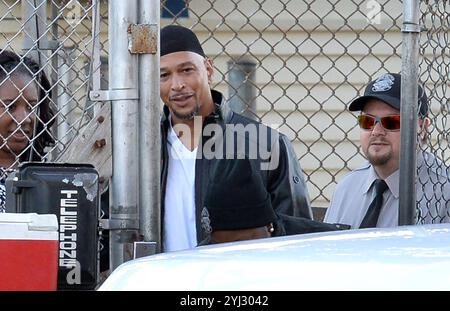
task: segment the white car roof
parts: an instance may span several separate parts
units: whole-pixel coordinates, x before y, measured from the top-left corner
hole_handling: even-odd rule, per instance
[[[205,246],[190,250],[158,254],[130,261],[119,266],[103,284],[99,290],[182,290],[186,291],[201,290],[450,290],[450,224],[437,224],[420,226],[406,226],[394,228],[362,229],[297,235]]]

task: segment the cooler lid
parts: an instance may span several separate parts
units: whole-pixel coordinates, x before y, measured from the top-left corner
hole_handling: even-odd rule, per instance
[[[58,231],[58,223],[56,215],[52,214],[23,213],[0,213],[0,226],[5,225],[15,225],[13,224],[22,225],[26,225],[30,231]]]

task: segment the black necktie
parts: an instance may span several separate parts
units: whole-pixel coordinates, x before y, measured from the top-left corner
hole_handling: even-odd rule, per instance
[[[366,214],[361,223],[360,228],[367,228],[376,227],[378,219],[381,209],[383,201],[383,194],[388,187],[384,180],[377,179],[374,183],[375,189],[376,194],[367,211]]]

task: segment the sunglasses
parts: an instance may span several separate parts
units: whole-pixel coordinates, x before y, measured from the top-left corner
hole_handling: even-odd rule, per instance
[[[396,131],[400,130],[400,115],[391,115],[383,117],[378,117],[366,114],[362,114],[358,116],[358,123],[361,129],[368,130],[373,130],[373,129],[377,123],[380,123],[385,130],[392,131]]]

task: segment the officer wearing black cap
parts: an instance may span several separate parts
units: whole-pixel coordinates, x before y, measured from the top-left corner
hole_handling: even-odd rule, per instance
[[[362,111],[366,103],[371,99],[383,101],[400,112],[401,77],[401,75],[397,73],[386,73],[375,80],[369,83],[365,89],[364,95],[356,99],[350,104],[349,109],[351,111]],[[419,115],[422,119],[428,115],[428,108],[427,97],[421,85],[418,86],[418,109]]]
[[[338,222],[348,224],[355,228],[382,227],[393,227],[398,225],[399,185],[400,131],[400,103],[401,75],[396,73],[386,73],[369,83],[365,89],[364,95],[354,100],[349,107],[349,111],[361,111],[358,120],[360,131],[361,148],[368,161],[364,166],[351,172],[342,179],[337,185],[324,219],[328,222]],[[430,153],[418,147],[417,156],[417,162],[418,170],[416,187],[418,206],[418,223],[450,222],[450,185],[447,170],[442,162]],[[428,101],[423,87],[419,85],[418,94],[418,116],[419,140],[423,145],[426,141],[427,131],[430,121],[427,117],[428,113]]]
[[[163,250],[168,251],[193,248],[209,234],[201,227],[201,216],[208,183],[210,166],[223,154],[233,152],[232,159],[246,157],[256,161],[257,165],[252,168],[255,174],[259,174],[265,188],[270,195],[271,205],[277,217],[273,227],[282,233],[286,230],[281,216],[298,216],[308,219],[312,219],[309,196],[303,174],[290,141],[282,134],[257,122],[231,111],[227,102],[221,93],[211,89],[213,70],[212,60],[207,58],[197,37],[190,29],[175,24],[161,28],[160,61],[160,95],[164,104],[164,115],[161,122],[162,142],[162,164],[161,185]],[[256,137],[251,137],[250,133],[233,132],[231,142],[227,134],[233,126],[252,127],[256,129]],[[241,138],[245,143],[245,149],[240,151],[237,142]],[[257,152],[254,160],[249,146],[256,146]],[[266,161],[271,163],[265,167]]]

